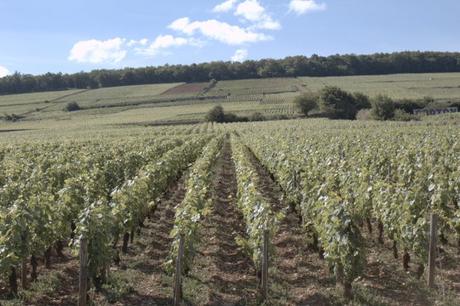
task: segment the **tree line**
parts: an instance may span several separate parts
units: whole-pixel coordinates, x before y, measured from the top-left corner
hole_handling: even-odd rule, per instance
[[[325,57],[316,55],[310,57],[302,56],[287,57],[283,59],[265,59],[256,61],[234,62],[214,62],[186,65],[167,65],[155,67],[133,68],[127,68],[116,70],[96,70],[71,74],[55,73],[48,73],[41,75],[22,74],[17,72],[12,75],[0,78],[0,94],[7,94],[74,89],[92,89],[104,87],[179,82],[205,82],[212,79],[221,80],[228,80],[258,78],[309,76],[339,76],[407,73],[460,72],[460,53],[448,52],[398,52],[394,53],[379,53],[368,55],[334,55]]]
[[[317,92],[307,92],[295,98],[294,102],[303,115],[307,117],[322,117],[332,119],[338,119],[353,120],[357,119],[366,120],[372,119],[377,120],[389,120],[402,121],[419,120],[420,116],[412,114],[415,109],[422,109],[443,108],[452,106],[459,107],[458,103],[436,101],[431,97],[426,97],[420,100],[415,100],[407,99],[397,100],[385,95],[378,95],[372,98],[361,92],[349,92],[335,86],[327,86]]]

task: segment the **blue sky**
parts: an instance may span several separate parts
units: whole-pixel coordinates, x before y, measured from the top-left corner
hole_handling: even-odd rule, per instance
[[[83,0],[73,1],[51,0],[0,0],[0,76],[16,71],[35,74],[49,72],[69,72],[86,71],[97,68],[115,68],[170,64],[185,64],[218,60],[228,60],[241,61],[246,59],[279,58],[291,55],[297,55],[389,52],[407,50],[460,51],[460,0],[210,0],[196,1],[170,0],[166,1],[140,0],[121,1],[113,0]]]

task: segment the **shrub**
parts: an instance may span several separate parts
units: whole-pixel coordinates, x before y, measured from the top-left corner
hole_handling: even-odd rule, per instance
[[[219,123],[230,122],[245,122],[249,121],[249,118],[243,116],[239,116],[233,113],[225,113],[223,107],[219,105],[211,109],[207,114],[205,120],[209,122],[215,122]]]
[[[261,113],[260,112],[256,112],[252,114],[249,119],[251,121],[264,121],[266,120],[265,116]]]
[[[226,113],[224,116],[224,122],[229,122],[227,123],[234,122],[246,122],[250,120],[248,118],[243,116],[239,116],[233,113]]]
[[[355,99],[353,95],[337,87],[326,86],[321,92],[319,102],[320,111],[326,114],[327,117],[331,119],[348,119],[352,120],[356,118],[357,108]]]
[[[224,110],[222,106],[218,105],[219,106],[216,106],[209,111],[206,116],[206,121],[212,122],[216,122],[221,123],[225,121],[225,117]]]
[[[422,104],[424,103],[419,101],[408,99],[401,99],[403,100],[395,101],[393,102],[395,106],[396,109],[401,109],[407,113],[412,113],[415,111],[414,110],[423,108],[426,105]]]
[[[370,109],[371,107],[371,103],[369,97],[363,93],[359,92],[355,92],[353,95],[355,102],[355,103],[357,110],[366,109]]]
[[[78,103],[74,102],[70,102],[65,106],[64,110],[68,112],[71,112],[80,110],[80,105],[79,107]]]
[[[380,95],[379,94],[372,102],[372,117],[377,120],[388,120],[393,118],[394,116],[395,109],[395,105],[393,101],[388,96]]]
[[[313,110],[318,107],[318,102],[319,98],[318,95],[310,93],[304,93],[294,99],[294,102],[300,110],[305,116],[308,116],[309,112]]]
[[[400,109],[396,109],[394,112],[394,115],[393,120],[398,121],[407,121],[418,120],[420,119],[416,116],[406,112],[405,111]]]

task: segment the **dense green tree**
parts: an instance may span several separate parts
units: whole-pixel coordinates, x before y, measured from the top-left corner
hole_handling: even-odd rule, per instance
[[[320,111],[325,114],[328,118],[333,119],[347,119],[352,120],[356,119],[356,115],[358,110],[356,104],[355,99],[353,95],[337,87],[327,86],[320,92],[319,105]]]
[[[355,101],[356,106],[358,110],[371,108],[371,103],[369,97],[363,93],[359,92],[357,92],[353,94]]]
[[[305,116],[308,116],[309,112],[317,108],[318,107],[319,97],[317,94],[311,93],[305,93],[293,99],[296,105]]]
[[[371,113],[373,118],[377,120],[388,120],[393,118],[395,113],[395,104],[392,100],[392,99],[387,96],[383,95],[378,96],[372,100],[372,109]]]
[[[225,122],[225,115],[224,110],[222,106],[219,105],[214,107],[207,113],[206,117],[206,121],[212,122],[216,122],[220,123]]]

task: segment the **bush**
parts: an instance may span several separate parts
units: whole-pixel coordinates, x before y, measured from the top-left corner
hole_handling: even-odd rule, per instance
[[[311,111],[318,107],[318,102],[319,98],[318,95],[310,93],[304,93],[294,99],[294,102],[300,110],[305,116],[308,116],[310,111]]]
[[[418,120],[420,119],[416,116],[406,112],[405,111],[400,109],[396,109],[394,112],[394,115],[393,120],[398,121],[407,121]]]
[[[220,123],[225,122],[225,117],[224,110],[222,106],[218,105],[219,106],[216,106],[209,111],[206,116],[206,121],[211,122],[216,122]]]
[[[357,92],[353,94],[354,100],[355,98],[355,103],[357,110],[366,109],[370,109],[371,107],[371,103],[369,97],[363,93],[359,92]]]
[[[65,106],[64,110],[68,112],[71,112],[80,110],[80,105],[79,107],[78,103],[74,102],[70,102]]]
[[[388,120],[393,118],[394,117],[395,109],[395,105],[393,101],[388,96],[380,95],[379,94],[372,102],[372,117],[377,120]]]
[[[230,122],[245,122],[249,121],[249,118],[242,116],[237,116],[236,114],[232,113],[225,113],[223,107],[219,105],[211,109],[207,114],[205,120],[209,122],[215,122],[219,123]]]
[[[15,114],[14,113],[10,115],[9,114],[5,114],[4,117],[6,121],[10,121],[14,122],[19,121],[19,120],[24,118],[24,116]]]
[[[233,113],[228,113],[224,115],[224,122],[229,122],[227,123],[234,122],[246,122],[250,120],[247,117],[239,116]]]
[[[264,121],[266,120],[265,116],[261,113],[260,112],[256,112],[252,114],[249,119],[251,121]]]
[[[331,119],[348,119],[352,120],[356,118],[357,108],[355,99],[353,95],[337,87],[326,86],[321,92],[319,102],[320,111],[326,114],[327,117]]]
[[[396,109],[400,109],[406,112],[407,113],[412,113],[415,111],[413,110],[424,108],[425,104],[424,106],[423,102],[418,101],[409,99],[401,99],[403,100],[393,102],[395,106]]]

